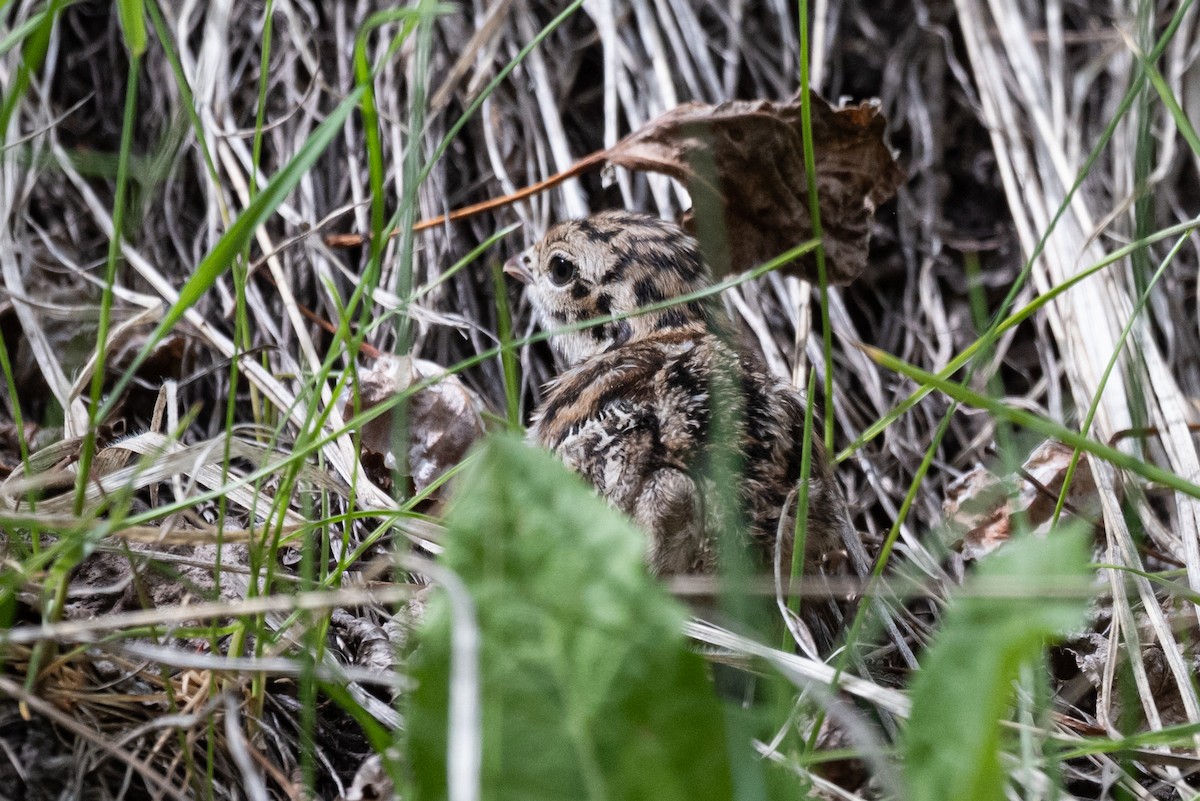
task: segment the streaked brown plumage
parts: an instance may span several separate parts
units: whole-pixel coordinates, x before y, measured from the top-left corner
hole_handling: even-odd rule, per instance
[[[650,536],[648,560],[658,573],[709,572],[717,566],[717,532],[728,509],[720,509],[720,498],[734,495],[741,506],[760,567],[768,566],[782,524],[785,566],[790,563],[792,521],[788,503],[800,475],[804,420],[803,397],[790,385],[768,374],[757,357],[731,346],[728,320],[715,298],[709,297],[550,337],[550,343],[567,367],[550,385],[534,416],[529,435],[590,481],[612,505],[631,515]],[[711,281],[695,241],[676,226],[648,216],[624,212],[607,212],[554,226],[538,244],[506,265],[506,271],[527,283],[529,296],[543,327],[551,331],[583,321],[627,312],[702,289]],[[850,531],[845,504],[820,441],[813,440],[805,572],[819,568],[824,556],[841,550],[843,536]],[[708,473],[718,444],[709,431],[723,423],[732,435],[719,440],[736,444],[731,454],[743,465],[736,493],[721,492]],[[729,411],[714,420],[714,409]]]

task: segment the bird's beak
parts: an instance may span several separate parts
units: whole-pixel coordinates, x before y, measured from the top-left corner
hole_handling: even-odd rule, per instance
[[[532,255],[529,249],[510,258],[505,264],[503,268],[503,272],[512,277],[525,284],[530,283],[532,276],[531,268],[532,260]]]

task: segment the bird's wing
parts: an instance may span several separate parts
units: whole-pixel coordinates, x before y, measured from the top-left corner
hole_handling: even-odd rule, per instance
[[[689,471],[697,446],[696,406],[704,402],[671,386],[665,375],[678,367],[671,351],[653,347],[627,348],[609,358],[596,359],[566,373],[553,384],[530,432],[533,439],[554,451],[567,466],[584,476],[614,507],[630,515],[649,535],[649,562],[656,572],[679,572],[703,569],[709,560],[700,494]]]

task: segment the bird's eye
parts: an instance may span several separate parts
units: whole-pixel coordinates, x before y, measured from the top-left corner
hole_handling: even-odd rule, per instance
[[[552,282],[558,286],[562,286],[568,283],[575,277],[577,269],[576,264],[565,257],[557,254],[551,258],[549,268],[549,275]]]

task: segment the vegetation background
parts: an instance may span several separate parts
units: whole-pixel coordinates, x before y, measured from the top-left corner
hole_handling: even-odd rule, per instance
[[[1200,729],[1196,611],[1200,588],[1200,466],[1193,434],[1200,383],[1196,218],[1200,211],[1198,13],[1191,2],[766,2],[611,0],[546,7],[530,3],[210,2],[0,0],[0,583],[0,793],[14,797],[353,797],[395,791],[423,797],[702,797],[691,779],[726,797],[1194,798]],[[689,201],[667,178],[593,173],[501,210],[416,230],[416,222],[538,182],[686,100],[791,99],[805,81],[827,98],[878,98],[909,181],[877,213],[869,271],[850,287],[826,290],[774,273],[722,294],[771,368],[805,386],[831,381],[839,470],[877,578],[841,589],[862,602],[846,646],[824,664],[765,632],[692,620],[638,572],[621,522],[596,524],[595,552],[614,554],[610,572],[532,558],[519,517],[529,483],[566,511],[589,503],[571,481],[503,444],[486,451],[472,485],[484,488],[447,521],[440,483],[392,478],[381,449],[362,445],[368,418],[408,407],[398,428],[434,437],[448,428],[417,411],[428,373],[399,375],[400,399],[365,409],[365,377],[387,372],[377,353],[412,354],[449,370],[457,424],[517,428],[555,368],[516,289],[498,282],[498,265],[558,219],[616,205],[677,216]],[[758,672],[762,698],[747,707],[715,700],[675,633],[682,628],[711,661]],[[562,649],[504,663],[531,632],[506,615],[518,608],[564,638]],[[472,539],[487,527],[519,570],[492,572]],[[433,600],[422,651],[408,664],[432,581],[451,591]],[[975,573],[975,559],[1030,528],[1053,533],[1002,547]],[[552,606],[590,583],[604,603]],[[1045,440],[1070,446],[1044,464],[1027,460]],[[367,233],[365,245],[333,249],[325,234]],[[639,685],[649,664],[678,684]],[[603,648],[571,638],[610,626]],[[640,693],[601,693],[607,675]],[[687,773],[703,757],[718,778]]]

